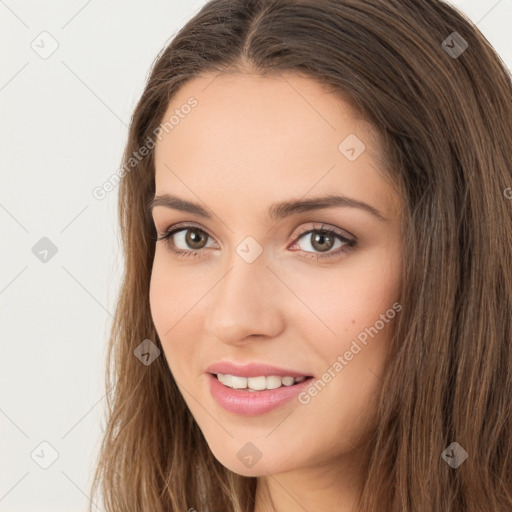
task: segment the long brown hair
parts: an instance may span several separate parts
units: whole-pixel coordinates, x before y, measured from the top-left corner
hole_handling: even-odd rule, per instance
[[[132,118],[119,189],[119,219],[124,251],[125,271],[108,347],[106,427],[91,492],[102,491],[105,511],[253,511],[257,479],[234,474],[215,459],[180,393],[163,356],[146,367],[133,353],[145,338],[163,350],[151,319],[148,297],[156,231],[146,208],[155,191],[153,151],[131,161],[142,146],[150,147],[170,101],[181,86],[200,74],[251,70],[262,75],[293,71],[316,80],[349,101],[361,116],[376,127],[384,143],[386,172],[403,197],[403,274],[401,296],[403,310],[396,323],[389,366],[380,391],[378,425],[372,437],[360,507],[363,512],[512,511],[512,188],[512,80],[507,68],[488,41],[462,12],[438,0],[210,0],[179,32],[157,58]],[[441,453],[455,441],[469,456],[457,469],[450,466]]]

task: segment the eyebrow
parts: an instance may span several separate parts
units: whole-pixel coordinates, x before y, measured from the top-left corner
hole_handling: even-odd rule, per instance
[[[363,209],[382,221],[389,221],[384,215],[374,207],[362,201],[356,200],[343,195],[328,195],[304,200],[292,200],[276,203],[270,206],[267,213],[268,220],[279,220],[296,214],[315,211],[328,208],[341,207],[349,207]],[[205,218],[212,219],[214,215],[209,209],[205,208],[199,204],[185,200],[173,195],[165,193],[151,198],[147,206],[147,212],[151,215],[154,208],[159,207],[164,207],[197,215]]]

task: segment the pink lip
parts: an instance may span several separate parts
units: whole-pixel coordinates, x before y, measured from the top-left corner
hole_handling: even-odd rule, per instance
[[[206,368],[206,372],[213,374],[228,374],[236,376],[254,377],[261,376],[290,376],[292,377],[311,376],[307,373],[301,372],[265,364],[252,363],[243,365],[239,365],[226,361],[222,361],[213,364]]]
[[[241,415],[248,416],[252,416],[268,412],[284,404],[303,391],[310,385],[311,378],[308,378],[301,382],[290,386],[285,386],[275,389],[259,391],[249,391],[232,389],[219,382],[216,376],[211,374],[207,374],[211,393],[216,402],[227,411]]]

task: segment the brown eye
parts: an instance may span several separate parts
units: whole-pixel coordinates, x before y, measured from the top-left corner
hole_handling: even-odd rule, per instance
[[[309,247],[313,248],[313,252],[326,253],[334,249],[341,249],[341,251],[334,251],[333,254],[337,254],[345,249],[354,245],[355,241],[348,238],[339,233],[330,229],[311,229],[305,233],[302,233],[297,239],[297,244],[301,250],[308,252],[312,252]],[[308,243],[302,245],[304,239]]]
[[[333,248],[334,244],[336,240],[333,236],[325,232],[312,232],[313,236],[311,238],[311,246],[317,250],[321,252],[325,252]]]
[[[182,231],[188,232],[185,236],[185,243],[189,248],[197,250],[202,249],[208,237],[208,235],[202,231],[198,229],[187,229]]]
[[[177,253],[195,251],[199,251],[205,248],[209,235],[204,231],[194,226],[182,226],[168,231],[163,235],[157,238],[157,240],[164,240],[166,244],[170,246],[171,249]]]
[[[356,241],[345,236],[341,233],[331,228],[326,228],[322,227],[317,229],[302,230],[297,239],[296,245],[303,251],[308,253],[308,257],[313,257],[320,259],[346,253],[356,245]],[[303,239],[307,242],[301,246]],[[333,251],[331,249],[339,249]]]

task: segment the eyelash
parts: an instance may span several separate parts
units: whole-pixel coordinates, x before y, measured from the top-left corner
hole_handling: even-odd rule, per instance
[[[345,236],[340,232],[332,228],[322,226],[321,228],[302,228],[296,237],[293,246],[302,237],[308,234],[318,232],[332,236],[345,244],[336,251],[323,254],[321,253],[314,253],[307,251],[302,251],[314,258],[316,257],[317,261],[347,253],[356,247],[356,240],[350,239]],[[178,257],[195,257],[205,249],[185,251],[186,250],[176,250],[171,239],[173,235],[181,231],[185,231],[189,229],[193,229],[202,233],[211,238],[207,232],[196,226],[188,224],[174,226],[170,228],[156,238],[157,242],[163,240],[166,246]]]

